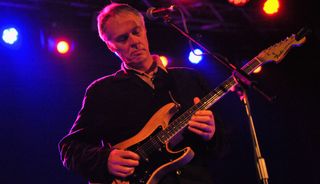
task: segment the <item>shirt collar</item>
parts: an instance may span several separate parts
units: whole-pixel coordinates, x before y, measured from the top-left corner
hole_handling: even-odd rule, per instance
[[[148,74],[140,70],[135,69],[129,66],[123,62],[122,61],[121,67],[121,71],[122,69],[125,73],[129,73],[127,72],[132,71],[137,74],[141,75],[145,75],[149,76],[148,75],[156,73],[158,70],[158,68],[160,68],[166,72],[167,74],[167,69],[165,67],[162,63],[160,57],[157,55],[152,55],[153,63],[153,65],[156,64],[156,66],[153,71],[152,71]]]

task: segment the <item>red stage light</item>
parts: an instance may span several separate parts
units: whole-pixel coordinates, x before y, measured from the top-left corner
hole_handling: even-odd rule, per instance
[[[242,6],[248,3],[250,1],[248,0],[228,0],[228,2],[236,6]]]
[[[280,4],[278,0],[268,0],[264,3],[263,8],[264,12],[269,15],[273,15],[273,14],[277,13],[280,7]]]

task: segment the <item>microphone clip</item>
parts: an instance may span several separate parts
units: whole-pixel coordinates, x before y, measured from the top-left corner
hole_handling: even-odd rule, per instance
[[[239,90],[240,89],[245,90],[249,87],[251,87],[254,89],[266,99],[270,102],[273,102],[276,98],[276,96],[271,96],[264,92],[264,90],[262,90],[256,81],[252,80],[252,78],[242,70],[238,69],[235,69],[232,74],[233,77],[235,81],[239,86],[241,88],[234,88]],[[239,91],[237,92],[240,97],[240,99],[243,99],[243,95],[244,93],[240,91],[239,93]]]
[[[175,5],[172,5],[166,8],[159,8],[151,7],[147,9],[146,13],[146,17],[150,20],[156,20],[160,18],[162,18],[166,20],[167,19],[169,19],[171,13],[175,12],[177,8]]]

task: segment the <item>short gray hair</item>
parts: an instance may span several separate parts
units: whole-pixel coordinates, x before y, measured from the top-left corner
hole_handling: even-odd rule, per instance
[[[106,42],[107,38],[106,37],[106,29],[107,31],[106,23],[110,18],[123,12],[130,12],[140,17],[144,25],[144,20],[143,16],[139,11],[127,4],[113,3],[111,3],[103,8],[99,13],[97,17],[97,22],[98,32],[101,39]]]

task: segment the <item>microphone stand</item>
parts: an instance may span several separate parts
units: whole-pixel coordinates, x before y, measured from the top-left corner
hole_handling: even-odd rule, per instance
[[[254,123],[252,117],[248,98],[247,93],[243,86],[245,85],[251,87],[264,97],[269,101],[273,101],[273,97],[271,97],[262,91],[256,84],[256,82],[252,81],[248,75],[244,71],[239,69],[228,61],[227,58],[223,57],[219,54],[211,52],[201,44],[198,42],[187,33],[171,22],[171,19],[169,15],[165,15],[167,16],[162,17],[165,23],[169,25],[175,29],[188,39],[194,43],[211,56],[227,67],[227,68],[232,70],[233,77],[242,90],[237,92],[241,94],[240,99],[244,103],[249,121],[250,125],[250,131],[252,139],[257,170],[259,175],[259,179],[264,183],[262,184],[268,184],[268,174],[266,164],[264,159],[261,154],[257,137],[254,126]]]
[[[209,50],[200,43],[193,38],[187,33],[171,22],[171,19],[169,15],[165,15],[167,16],[162,17],[165,23],[169,25],[175,29],[181,34],[201,48],[203,50],[212,57],[214,58],[222,64],[226,66],[228,69],[232,70],[233,74],[237,76],[243,80],[244,82],[245,80],[245,84],[249,85],[252,87],[260,94],[270,102],[274,101],[274,97],[271,97],[268,95],[262,90],[257,86],[256,82],[252,81],[250,76],[246,74],[243,70],[238,69],[238,68],[228,61],[228,59],[224,57],[217,53],[214,53]]]
[[[256,164],[256,168],[258,172],[260,181],[264,184],[268,184],[268,180],[269,178],[265,161],[263,157],[262,156],[259,146],[258,139],[256,133],[252,116],[251,110],[247,93],[246,88],[246,87],[241,80],[233,75],[234,79],[237,83],[238,84],[238,88],[236,89],[238,96],[239,94],[240,101],[242,101],[245,107],[247,116],[249,121],[250,131],[251,136],[254,150],[254,156]]]

